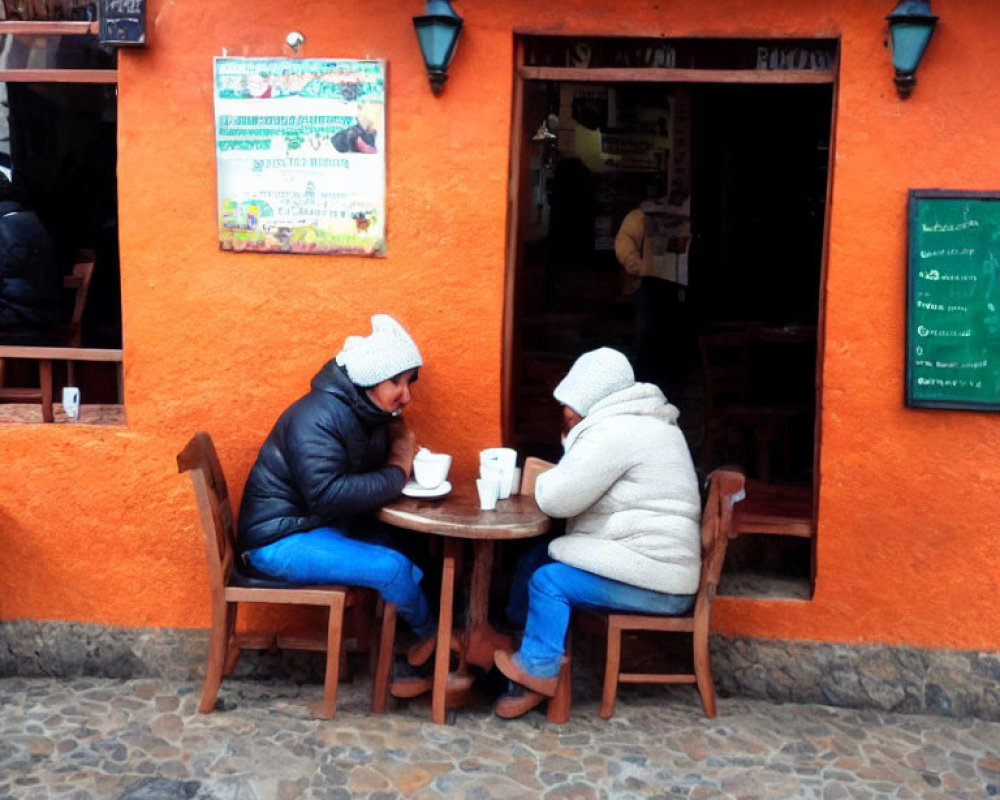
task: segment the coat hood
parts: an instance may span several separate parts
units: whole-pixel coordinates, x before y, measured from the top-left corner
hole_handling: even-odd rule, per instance
[[[614,392],[595,403],[588,414],[565,437],[564,448],[569,449],[577,437],[593,426],[610,417],[626,415],[649,416],[661,419],[671,425],[676,425],[679,417],[679,410],[673,405],[667,402],[665,395],[656,385],[647,383],[635,383],[627,388]]]

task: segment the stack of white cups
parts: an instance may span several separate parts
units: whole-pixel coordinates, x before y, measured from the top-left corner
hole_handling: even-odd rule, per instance
[[[497,500],[509,498],[511,494],[516,492],[519,481],[520,470],[516,467],[517,451],[511,448],[496,447],[482,450],[480,454],[480,477],[477,481],[481,509],[490,510],[496,507]]]

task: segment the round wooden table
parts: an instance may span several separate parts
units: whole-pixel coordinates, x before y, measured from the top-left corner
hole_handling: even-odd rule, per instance
[[[446,715],[450,652],[454,649],[459,653],[459,679],[451,681],[453,685],[468,685],[472,681],[461,679],[469,663],[488,670],[493,664],[493,654],[496,649],[512,649],[511,639],[495,630],[488,621],[488,607],[495,541],[530,538],[545,533],[551,522],[539,509],[532,495],[514,495],[498,502],[495,510],[484,511],[479,508],[478,496],[459,489],[441,499],[418,499],[403,497],[381,508],[377,516],[385,522],[400,528],[442,536],[444,540],[439,616],[432,696],[432,720],[444,724]],[[469,591],[469,606],[466,630],[458,635],[452,633],[455,571],[463,540],[472,540],[474,555]]]

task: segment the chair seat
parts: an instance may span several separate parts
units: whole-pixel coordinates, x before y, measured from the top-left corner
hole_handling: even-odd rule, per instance
[[[641,630],[690,630],[694,619],[694,609],[675,615],[663,615],[652,613],[642,613],[626,612],[610,609],[592,609],[576,610],[574,618],[582,631],[589,632],[603,632],[599,629],[607,625],[612,618],[616,618],[630,629]]]
[[[305,584],[291,582],[275,577],[267,576],[262,573],[252,574],[247,570],[234,568],[231,571],[225,587],[302,590],[308,589],[348,591],[348,587],[339,585],[331,585],[325,584],[321,585]]]

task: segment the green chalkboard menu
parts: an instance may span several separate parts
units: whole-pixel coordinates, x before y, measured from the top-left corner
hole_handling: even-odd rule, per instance
[[[916,407],[985,410],[1000,410],[1000,193],[929,190],[909,191],[906,347],[906,405]]]

